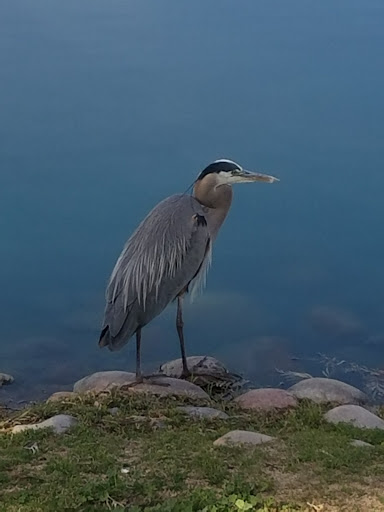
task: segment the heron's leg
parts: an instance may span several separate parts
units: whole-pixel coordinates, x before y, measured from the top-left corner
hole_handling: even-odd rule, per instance
[[[141,327],[139,327],[136,332],[136,376],[135,381],[132,382],[123,386],[122,389],[127,389],[136,386],[136,385],[145,383],[152,384],[160,386],[168,387],[169,385],[168,383],[160,382],[156,382],[156,377],[160,377],[163,375],[157,375],[143,376],[141,370]]]
[[[141,371],[141,327],[139,327],[136,331],[136,382],[142,382],[143,379]]]
[[[190,376],[190,372],[188,368],[186,356],[185,347],[183,328],[184,325],[183,320],[182,313],[183,295],[178,295],[177,300],[177,310],[176,325],[179,338],[182,360],[183,369],[181,377],[185,378]]]

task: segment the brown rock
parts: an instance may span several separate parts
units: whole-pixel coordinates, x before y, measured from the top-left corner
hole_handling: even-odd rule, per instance
[[[70,391],[60,391],[52,394],[46,401],[47,403],[54,402],[58,402],[71,400],[76,398],[78,395],[77,393]]]
[[[253,389],[241,395],[234,400],[241,408],[263,411],[279,410],[294,407],[296,407],[298,403],[297,399],[290,393],[281,389],[265,388],[263,389]]]

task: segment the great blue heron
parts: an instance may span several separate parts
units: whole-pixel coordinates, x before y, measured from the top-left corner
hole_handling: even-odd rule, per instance
[[[219,159],[207,166],[198,176],[194,183],[193,195],[183,194],[170,196],[158,204],[147,216],[129,239],[117,261],[109,281],[106,293],[106,306],[99,346],[103,347],[107,346],[112,351],[121,349],[135,333],[136,335],[136,382],[142,381],[140,353],[142,328],[163,311],[170,302],[177,300],[176,326],[180,343],[184,378],[189,375],[184,342],[182,308],[184,294],[189,293],[193,294],[205,284],[205,277],[211,261],[212,244],[231,206],[232,194],[232,184],[254,182],[258,181],[271,183],[279,180],[275,177],[245,170],[235,162],[225,159]]]

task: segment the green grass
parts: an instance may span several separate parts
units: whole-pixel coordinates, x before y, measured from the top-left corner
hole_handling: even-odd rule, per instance
[[[382,484],[384,473],[384,431],[366,431],[344,426],[332,426],[323,421],[324,408],[304,401],[296,410],[281,414],[245,414],[227,403],[215,404],[231,416],[230,420],[194,421],[185,417],[176,408],[180,400],[155,398],[143,395],[111,394],[99,398],[80,398],[73,402],[36,405],[25,411],[3,419],[3,429],[18,423],[36,422],[59,413],[70,413],[79,419],[79,425],[61,437],[47,431],[26,432],[21,434],[0,433],[0,511],[20,512],[59,511],[101,511],[108,510],[142,512],[225,512],[244,510],[271,512],[303,510],[313,511],[320,510],[357,510],[384,510],[380,501],[384,495]],[[279,441],[260,447],[213,447],[213,440],[233,429],[247,429],[275,436]],[[350,440],[358,438],[372,443],[374,448],[358,448],[350,446]],[[119,406],[119,414],[111,415],[108,408]],[[358,505],[368,496],[371,500],[370,505]],[[29,448],[34,445],[39,448],[35,453]]]

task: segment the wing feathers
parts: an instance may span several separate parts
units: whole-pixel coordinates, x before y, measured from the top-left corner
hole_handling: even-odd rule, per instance
[[[211,246],[208,228],[201,205],[191,196],[177,195],[166,199],[157,205],[142,222],[127,242],[117,261],[109,282],[106,295],[107,305],[105,315],[104,325],[109,325],[112,337],[124,331],[126,337],[129,333],[125,327],[130,314],[130,331],[142,324],[143,320],[155,316],[190,282],[193,297],[204,284],[211,257]],[[135,324],[132,314],[137,316]],[[134,302],[134,308],[130,307]]]

